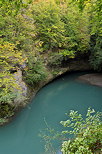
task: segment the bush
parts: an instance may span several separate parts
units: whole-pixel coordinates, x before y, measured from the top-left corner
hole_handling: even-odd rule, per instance
[[[5,118],[12,117],[10,116],[14,115],[14,109],[13,111],[14,108],[15,107],[7,103],[3,103],[1,104],[0,105],[0,119]]]
[[[91,111],[90,107],[87,112],[86,118],[85,121],[80,113],[79,115],[77,111],[71,111],[69,115],[70,119],[66,121],[61,121],[61,124],[65,127],[70,127],[71,129],[72,130],[63,131],[62,133],[66,134],[66,133],[75,135],[74,136],[74,138],[70,140],[65,141],[63,142],[61,152],[62,150],[63,154],[70,154],[68,153],[77,154],[91,154],[97,152],[101,152],[102,148],[102,124],[101,119],[102,113],[97,112],[96,114],[92,114],[96,112],[92,109]]]
[[[13,116],[14,114],[14,107],[15,109],[14,105],[15,107],[14,102],[15,97],[16,99],[16,94],[11,92],[5,93],[3,92],[5,91],[0,91],[0,124],[2,124],[2,123],[7,121],[5,120],[9,117]]]
[[[99,112],[95,113],[94,109],[91,109],[89,107],[86,116],[86,118],[83,118],[81,114],[80,114],[76,111],[71,110],[69,116],[68,120],[59,122],[68,130],[63,129],[65,130],[61,132],[57,132],[53,129],[49,127],[46,121],[45,122],[46,126],[47,126],[46,130],[42,131],[40,135],[44,141],[45,143],[45,151],[48,153],[53,152],[51,153],[56,153],[54,147],[55,140],[58,140],[55,142],[61,142],[61,150],[63,154],[101,154],[102,148],[102,122],[101,120],[102,116],[102,112]],[[72,138],[69,138],[69,134],[70,136]],[[67,138],[68,136],[68,140]]]
[[[26,71],[25,72],[25,76],[26,82],[30,85],[35,85],[35,87],[37,83],[38,84],[40,82],[45,80],[47,76],[47,74],[44,66],[42,62],[41,61],[40,59],[38,62],[38,60],[35,62],[31,61],[31,59],[29,59],[28,63],[28,67]]]

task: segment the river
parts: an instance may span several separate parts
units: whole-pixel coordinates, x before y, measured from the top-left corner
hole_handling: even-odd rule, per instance
[[[60,125],[60,121],[62,120],[66,120],[67,118],[65,114],[71,110],[76,110],[80,112],[81,114],[85,115],[88,108],[89,107],[93,108],[97,111],[102,111],[102,88],[95,86],[89,85],[85,83],[80,82],[76,80],[79,75],[84,74],[85,73],[71,73],[63,76],[49,84],[40,90],[36,96],[28,106],[20,112],[14,120],[9,124],[0,128],[0,154],[44,154],[44,144],[39,136],[40,131],[42,131],[48,126],[55,129],[57,131],[58,131],[62,130],[62,126]],[[56,142],[56,145],[57,149],[60,149],[58,145],[60,144]]]

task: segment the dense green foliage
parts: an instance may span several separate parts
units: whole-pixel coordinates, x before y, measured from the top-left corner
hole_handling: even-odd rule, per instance
[[[80,1],[72,0],[1,0],[0,5],[0,52],[0,104],[5,103],[14,102],[13,100],[16,96],[14,89],[19,89],[15,91],[18,93],[20,87],[16,84],[13,71],[15,72],[23,65],[27,65],[23,70],[24,74],[24,78],[27,84],[31,85],[35,85],[39,84],[44,81],[48,77],[48,73],[45,71],[50,68],[52,72],[52,76],[60,72],[60,67],[63,67],[63,61],[65,62],[77,57],[81,57],[87,53],[92,69],[93,68],[101,72],[102,68],[102,14],[102,5],[101,0],[78,0]],[[53,70],[55,67],[59,69]]]
[[[33,61],[32,63],[31,58],[28,63],[28,67],[26,71],[25,72],[26,77],[26,81],[29,85],[36,86],[37,86],[37,85],[40,81],[44,81],[46,78],[47,74],[45,69],[43,65],[40,61],[34,62],[34,59],[32,59]]]
[[[74,134],[74,139],[71,139],[63,142],[61,152],[62,150],[63,154],[70,154],[68,153],[77,154],[81,154],[86,153],[88,154],[97,153],[95,152],[100,153],[102,149],[102,123],[101,119],[102,117],[102,113],[100,112],[95,113],[95,112],[92,108],[92,110],[89,108],[86,115],[86,119],[84,119],[80,113],[79,115],[77,111],[71,111],[69,115],[69,119],[65,121],[61,121],[61,123],[64,127],[71,128],[71,130],[68,130],[61,132],[65,134],[67,133],[70,134]]]
[[[17,47],[16,49],[15,45],[5,41],[4,43],[2,40],[0,47],[0,118],[4,116],[4,111],[7,117],[8,113],[10,116],[9,110],[11,105],[12,106],[13,101],[16,96],[16,91],[14,90],[15,88],[18,89],[20,88],[15,81],[15,79],[13,75],[13,74],[10,73],[11,70],[15,69],[15,67],[18,63],[22,64],[23,60],[22,59],[22,53],[20,52],[18,52]],[[9,105],[9,109],[7,106]],[[5,112],[4,110],[5,107]],[[8,105],[7,104],[8,102]]]
[[[0,30],[1,28],[0,35],[0,118],[5,118],[9,117],[13,115],[13,109],[15,109],[14,104],[14,100],[17,96],[20,90],[20,88],[16,81],[15,83],[15,78],[13,74],[13,70],[15,73],[18,69],[18,66],[23,64],[25,62],[26,58],[22,51],[24,51],[19,47],[20,45],[21,37],[20,37],[22,29],[22,26],[20,17],[18,14],[21,7],[21,1],[12,1],[6,0],[8,1],[1,1],[0,4],[1,8],[0,9]],[[1,122],[2,124],[2,121],[6,121],[5,120],[1,120]],[[18,16],[19,16],[19,20],[18,17]]]
[[[80,14],[78,7],[73,6],[73,4],[70,4],[67,2],[61,5],[56,4],[56,2],[55,1],[51,1],[48,3],[45,1],[41,2],[34,5],[32,9],[33,17],[35,22],[36,30],[36,39],[39,39],[41,42],[41,46],[43,51],[47,51],[50,50],[53,52],[58,52],[64,56],[67,56],[74,59],[76,51],[77,52],[83,52],[87,51],[89,39],[88,32],[88,23],[87,25],[88,20],[86,19],[84,14]],[[80,26],[80,24],[83,24],[83,27]]]
[[[56,0],[50,1],[41,1],[41,0],[37,2],[31,7],[34,21],[36,35],[35,33],[35,40],[39,40],[40,41],[40,45],[41,51],[46,51],[51,50],[52,52],[56,52],[56,51],[66,57],[73,58],[78,55],[78,56],[82,54],[87,52],[89,55],[89,60],[91,65],[94,69],[101,70],[102,64],[102,41],[101,43],[102,37],[102,5],[101,0],[93,1],[95,0],[78,0],[80,1],[73,0],[65,1],[67,0],[61,1]]]
[[[62,132],[57,132],[53,129],[50,128],[46,122],[47,129],[40,135],[45,142],[45,150],[47,153],[51,153],[55,154],[56,153],[54,147],[54,141],[58,141],[56,140],[62,141],[61,144],[61,150],[63,154],[91,154],[95,153],[96,154],[100,154],[102,150],[102,112],[95,112],[94,109],[91,109],[89,107],[86,116],[87,117],[83,117],[80,113],[79,115],[78,111],[71,110],[69,114],[67,114],[68,118],[66,121],[62,121],[60,122],[63,126],[64,128]]]

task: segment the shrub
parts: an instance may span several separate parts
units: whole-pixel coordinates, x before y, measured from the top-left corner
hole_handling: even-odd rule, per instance
[[[45,143],[45,151],[47,151],[47,153],[52,152],[53,154],[53,150],[56,154],[54,147],[55,140],[58,140],[55,142],[61,142],[61,150],[63,154],[100,154],[102,150],[102,122],[101,120],[102,116],[102,112],[99,112],[95,113],[94,109],[91,109],[89,107],[86,116],[86,118],[83,118],[81,114],[80,114],[76,111],[71,110],[69,116],[68,120],[59,122],[68,130],[63,129],[65,130],[61,132],[57,132],[53,129],[49,127],[46,121],[45,122],[46,126],[47,126],[46,130],[42,131],[40,135],[44,141]],[[70,136],[71,138],[68,137]]]
[[[13,114],[14,116],[14,109],[13,111],[14,108],[15,107],[7,103],[3,103],[1,104],[0,105],[0,119],[3,118],[7,118],[12,116]]]
[[[29,59],[28,63],[28,67],[26,71],[25,72],[25,76],[26,82],[30,85],[35,85],[42,81],[44,81],[46,79],[47,75],[45,68],[42,62],[41,61],[40,59],[38,62],[38,60],[35,62],[31,61],[31,59]]]
[[[99,153],[102,149],[102,124],[101,119],[102,113],[97,112],[98,113],[94,114],[95,112],[92,108],[92,110],[89,108],[87,112],[86,119],[83,119],[82,115],[80,113],[79,115],[77,111],[71,111],[69,115],[70,119],[69,119],[66,121],[61,121],[61,124],[65,127],[71,128],[71,130],[63,131],[62,133],[66,134],[66,133],[75,135],[74,136],[74,138],[63,142],[61,152],[62,150],[63,154],[70,154],[68,153],[77,154],[90,154],[94,153],[98,151]]]

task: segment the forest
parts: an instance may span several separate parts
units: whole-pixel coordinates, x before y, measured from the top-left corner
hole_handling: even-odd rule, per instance
[[[1,0],[0,3],[0,124],[5,123],[9,118],[13,116],[20,106],[25,106],[28,98],[22,95],[22,91],[20,85],[16,80],[14,74],[21,70],[23,75],[23,80],[28,87],[35,87],[35,89],[41,84],[47,80],[51,76],[56,77],[60,72],[63,69],[70,63],[74,61],[85,61],[91,70],[98,72],[102,71],[102,0]],[[15,100],[20,103],[17,104]],[[79,67],[78,65],[75,67]]]

